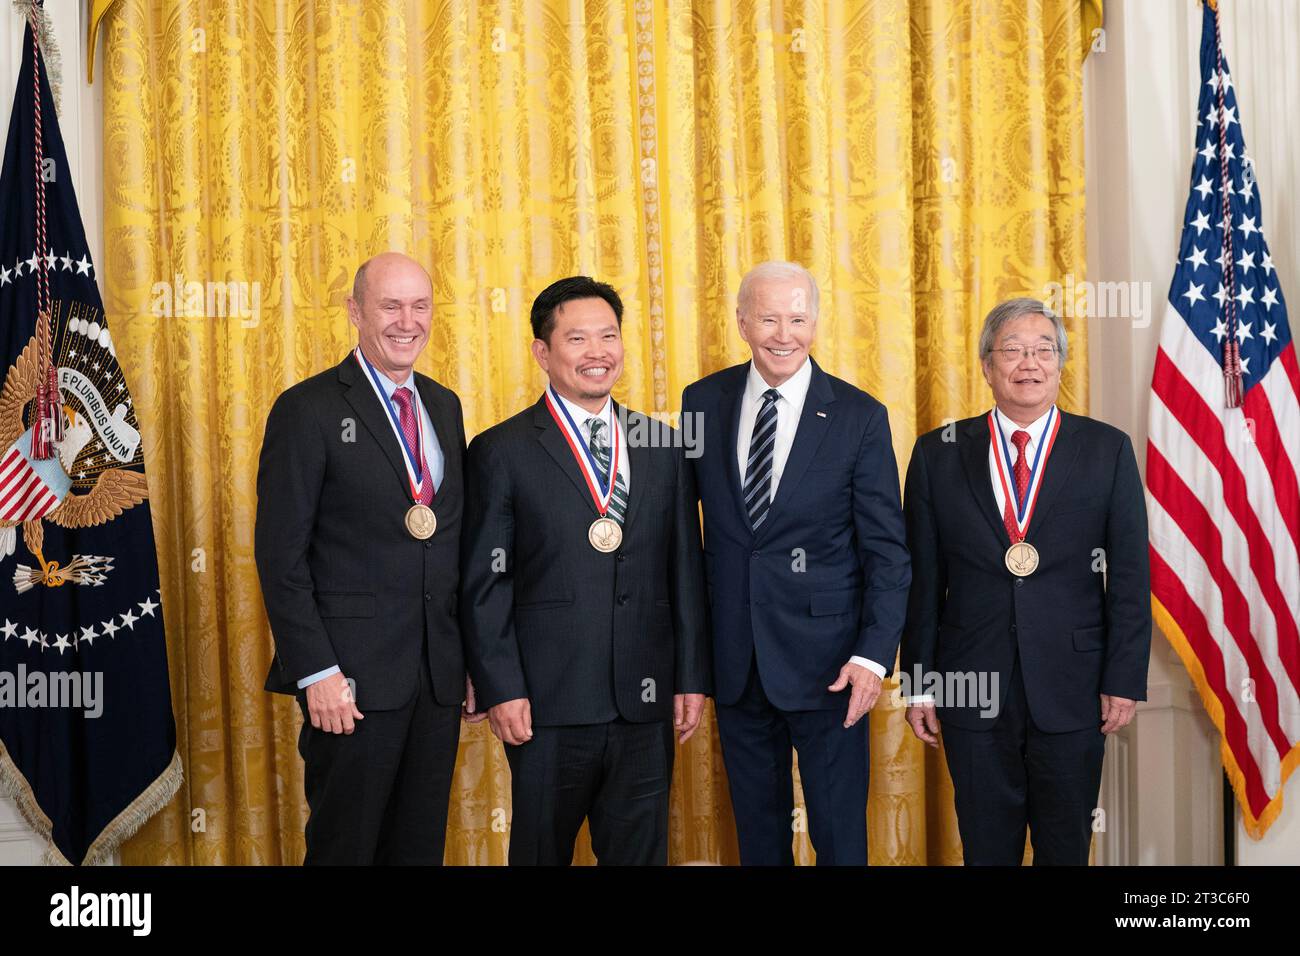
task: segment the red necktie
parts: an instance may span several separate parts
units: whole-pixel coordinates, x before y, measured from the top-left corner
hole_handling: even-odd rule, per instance
[[[413,410],[410,391],[405,387],[398,387],[393,394],[393,399],[398,406],[399,412],[400,426],[408,447],[416,450],[420,461],[420,472],[424,479],[417,503],[428,505],[432,502],[434,495],[433,482],[424,459],[423,447],[418,441],[415,417]]]
[[[1017,450],[1017,457],[1013,468],[1016,502],[1023,500],[1029,484],[1029,468],[1024,451],[1031,435],[1022,430],[1018,430],[1010,437]],[[1010,540],[1014,543],[1021,540],[1016,517],[1016,505],[1009,499],[1004,506],[1004,521]]]

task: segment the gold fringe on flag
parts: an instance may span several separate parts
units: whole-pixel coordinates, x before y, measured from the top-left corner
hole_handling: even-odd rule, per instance
[[[108,863],[119,846],[137,832],[143,824],[172,800],[183,781],[183,769],[179,752],[174,752],[168,767],[102,830],[91,845],[80,865],[98,865]],[[39,805],[28,782],[15,765],[4,746],[0,742],[0,794],[13,798],[21,816],[45,844],[42,862],[46,865],[73,865],[52,842],[52,823]]]

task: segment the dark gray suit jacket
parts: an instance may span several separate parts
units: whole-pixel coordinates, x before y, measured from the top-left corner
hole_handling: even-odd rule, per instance
[[[477,436],[469,447],[466,476],[466,519],[462,555],[461,619],[469,668],[480,707],[487,708],[510,699],[529,697],[533,724],[543,726],[591,724],[622,718],[635,722],[671,719],[673,693],[711,693],[711,671],[696,495],[682,449],[671,446],[675,430],[637,413],[627,413],[631,478],[623,543],[616,553],[602,554],[589,545],[588,528],[599,514],[563,434],[542,401]],[[654,441],[633,442],[637,432]]]
[[[1131,442],[1127,434],[1098,420],[1061,412],[1061,426],[1045,469],[1026,540],[1038,550],[1042,564],[1028,577],[1015,577],[1003,562],[1010,540],[997,509],[988,464],[990,438],[987,415],[962,420],[917,438],[906,478],[905,510],[913,573],[900,659],[902,674],[996,674],[1001,714],[1014,667],[1019,667],[1033,723],[1046,733],[1064,733],[1099,726],[1100,693],[1144,701],[1151,639],[1150,580],[1145,498]],[[997,722],[997,714],[982,715],[980,704],[967,700],[938,706],[940,721],[969,730],[988,730]]]
[[[401,447],[363,370],[351,354],[339,365],[289,388],[278,398],[269,414],[259,466],[255,553],[263,594],[277,650],[266,683],[266,690],[297,695],[296,681],[335,665],[356,682],[357,709],[389,710],[403,706],[416,694],[422,646],[428,647],[429,670],[438,703],[449,706],[463,701],[465,674],[457,611],[465,438],[460,401],[453,392],[418,372],[414,380],[445,457],[445,474],[433,504],[438,530],[428,542],[415,539],[405,530],[404,517],[411,501]]]

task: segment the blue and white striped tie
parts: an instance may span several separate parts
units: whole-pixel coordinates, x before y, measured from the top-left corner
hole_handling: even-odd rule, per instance
[[[767,516],[771,503],[771,490],[774,452],[777,424],[777,401],[780,393],[775,389],[769,389],[762,394],[763,402],[755,421],[749,452],[743,489],[745,505],[752,528],[756,532]]]

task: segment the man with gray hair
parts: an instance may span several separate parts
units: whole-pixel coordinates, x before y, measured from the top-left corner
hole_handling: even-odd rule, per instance
[[[900,661],[907,720],[918,738],[936,748],[942,730],[966,864],[1019,865],[1029,827],[1036,864],[1087,864],[1106,737],[1129,723],[1145,693],[1151,631],[1147,526],[1143,491],[1130,438],[1110,425],[1061,411],[1056,404],[1068,345],[1062,320],[1036,299],[1016,298],[999,304],[986,317],[979,344],[983,372],[996,404],[988,413],[939,428],[917,439],[906,478],[905,510],[913,573]],[[981,685],[993,688],[991,700],[955,691]]]
[[[756,266],[740,283],[737,312],[738,331],[752,352],[752,360],[709,376],[685,389],[682,415],[701,415],[703,454],[693,461],[704,517],[705,560],[712,618],[717,720],[734,810],[742,864],[792,864],[792,750],[797,751],[810,836],[819,864],[864,865],[867,861],[868,715],[895,658],[905,612],[909,572],[896,468],[886,408],[867,393],[824,372],[809,354],[818,322],[818,287],[806,269],[793,263],[771,262]]]

